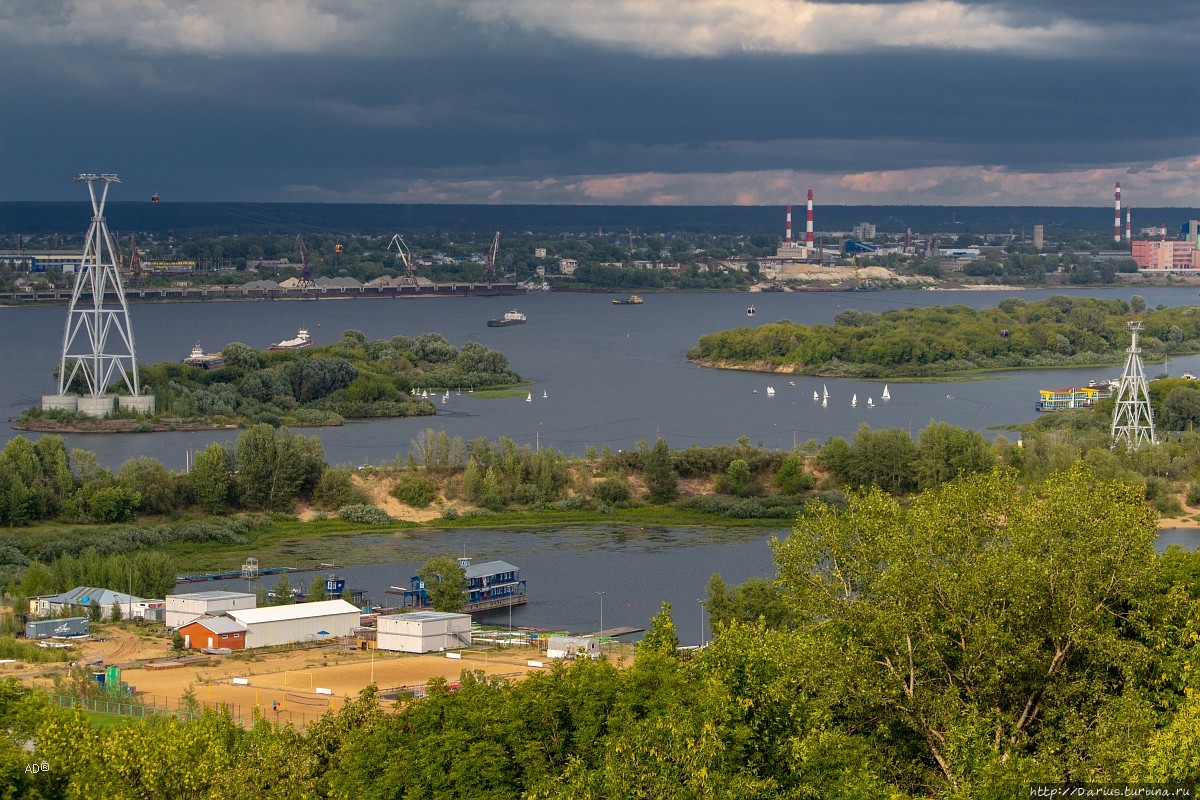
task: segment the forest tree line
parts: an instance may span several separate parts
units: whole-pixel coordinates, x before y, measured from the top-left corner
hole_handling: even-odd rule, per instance
[[[962,306],[939,306],[894,310],[881,313],[849,309],[839,312],[833,325],[803,325],[784,320],[755,328],[741,327],[703,336],[687,355],[691,360],[716,366],[747,365],[811,375],[869,378],[900,377],[935,377],[971,370],[1058,366],[1086,366],[1121,363],[1131,338],[1125,324],[1136,315],[1144,325],[1139,342],[1146,361],[1164,360],[1167,356],[1200,351],[1200,307],[1160,307],[1148,311],[1142,297],[1134,296],[1131,302],[1056,295],[1039,302],[1009,297],[993,309],[977,310]]]

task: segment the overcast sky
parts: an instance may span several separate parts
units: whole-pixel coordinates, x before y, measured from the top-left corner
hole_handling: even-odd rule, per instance
[[[767,0],[0,0],[0,200],[77,199],[83,191],[70,181],[79,171],[117,172],[126,180],[113,199],[216,200],[503,203],[800,204],[808,187],[830,204],[1108,205],[1117,179],[1132,206],[1200,206],[1200,3],[1195,0],[884,0],[880,2]]]

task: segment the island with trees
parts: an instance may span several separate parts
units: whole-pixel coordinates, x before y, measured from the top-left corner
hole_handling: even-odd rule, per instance
[[[1145,326],[1140,341],[1145,362],[1163,361],[1170,355],[1200,352],[1200,307],[1147,308],[1143,299],[1135,295],[1130,302],[1058,295],[1031,303],[1018,298],[1004,299],[996,308],[977,310],[962,306],[914,308],[877,313],[847,308],[839,313],[833,325],[805,325],[785,320],[755,328],[741,327],[703,336],[687,356],[700,365],[836,377],[878,378],[935,377],[978,370],[996,370],[1035,367],[1078,367],[1122,363],[1130,339],[1125,323],[1136,314]]]
[[[62,411],[26,410],[16,428],[41,431],[96,430],[170,430],[242,426],[259,423],[291,427],[340,425],[346,419],[434,415],[436,406],[425,396],[431,392],[505,388],[521,383],[504,354],[473,341],[457,348],[438,332],[371,340],[359,331],[349,330],[334,344],[290,350],[259,351],[239,342],[227,344],[220,353],[224,365],[214,370],[173,361],[139,368],[143,393],[156,396],[157,410],[152,418],[118,414],[116,419],[96,420]]]

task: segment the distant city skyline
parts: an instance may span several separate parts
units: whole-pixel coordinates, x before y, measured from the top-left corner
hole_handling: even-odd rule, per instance
[[[205,0],[15,0],[0,6],[0,101],[8,113],[0,132],[0,200],[67,200],[81,197],[71,180],[79,172],[116,171],[125,181],[113,198],[134,199],[354,202],[715,205],[799,205],[810,187],[818,204],[1105,206],[1119,180],[1126,206],[1200,207],[1200,113],[1193,97],[1200,66],[1200,7],[1194,0],[1157,0],[1150,5],[1106,0],[883,0],[879,2],[776,0],[422,0]]]

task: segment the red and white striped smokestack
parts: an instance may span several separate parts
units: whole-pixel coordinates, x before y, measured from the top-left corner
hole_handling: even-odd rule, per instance
[[[792,205],[788,203],[786,213],[786,225],[785,244],[788,245],[792,244]]]
[[[1119,181],[1115,185],[1115,209],[1114,232],[1114,239],[1117,243],[1121,241],[1121,189]]]
[[[807,193],[807,213],[806,236],[805,240],[806,246],[812,248],[814,241],[813,212],[813,192],[810,188]]]
[[[1126,207],[1125,228],[1125,237],[1126,241],[1131,241],[1131,215],[1132,207]]]

